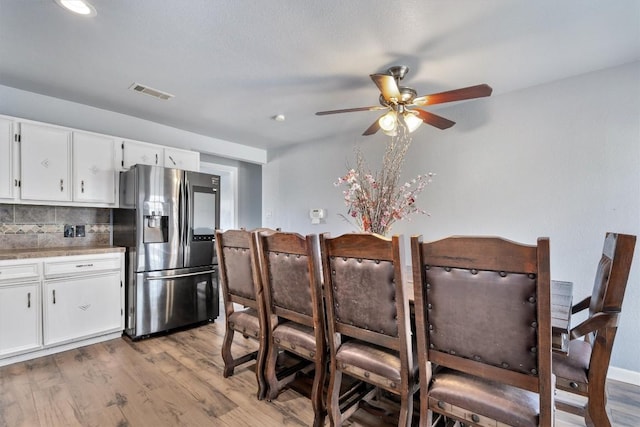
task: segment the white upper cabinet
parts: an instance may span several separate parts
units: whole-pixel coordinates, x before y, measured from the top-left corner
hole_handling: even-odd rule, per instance
[[[141,164],[159,166],[186,170],[199,171],[200,159],[200,153],[198,152],[180,149],[142,142],[130,140],[123,140],[120,146],[122,155],[120,163],[122,170],[126,170],[136,164]]]
[[[127,169],[136,164],[143,164],[148,165],[163,166],[163,147],[158,145],[135,141],[125,140],[122,145],[122,168]]]
[[[173,148],[165,147],[164,150],[164,167],[195,171],[199,171],[200,161],[200,153],[192,151]]]
[[[14,132],[13,127],[14,125],[12,120],[0,117],[0,198],[5,199],[9,199],[14,197],[14,188],[17,188],[18,181],[14,175],[13,160],[13,156]]]
[[[71,171],[70,164],[71,142],[71,130],[62,128],[26,123],[21,123],[21,151],[20,156],[21,178],[21,198],[27,200],[56,201],[71,201]]]
[[[91,202],[111,204],[115,203],[115,180],[117,175],[114,165],[114,138],[101,135],[79,132],[73,132],[73,200],[80,202]]]
[[[200,162],[200,152],[192,151],[132,140],[8,116],[0,116],[0,203],[7,203],[75,206],[116,207],[118,203],[119,172],[137,164],[153,165],[199,172]]]

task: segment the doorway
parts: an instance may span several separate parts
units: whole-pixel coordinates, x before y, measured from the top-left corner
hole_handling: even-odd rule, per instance
[[[238,199],[237,195],[238,181],[238,167],[217,164],[205,162],[201,162],[200,167],[201,172],[213,174],[220,176],[220,230],[236,229],[238,221],[237,208]]]

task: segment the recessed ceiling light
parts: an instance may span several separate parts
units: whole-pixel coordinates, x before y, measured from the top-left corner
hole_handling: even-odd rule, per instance
[[[273,118],[275,121],[282,122],[286,119],[284,114],[278,114],[273,117]]]
[[[56,3],[67,10],[80,15],[87,16],[91,17],[96,15],[97,13],[94,7],[89,3],[85,0],[54,0]]]

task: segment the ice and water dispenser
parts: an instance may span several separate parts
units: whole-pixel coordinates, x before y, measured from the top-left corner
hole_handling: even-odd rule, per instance
[[[143,243],[163,243],[168,242],[168,234],[169,216],[165,214],[166,210],[162,203],[145,202],[143,210],[144,219],[143,230]]]

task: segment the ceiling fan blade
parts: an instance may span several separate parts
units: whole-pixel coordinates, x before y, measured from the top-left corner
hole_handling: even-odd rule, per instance
[[[451,127],[456,123],[452,121],[443,117],[420,109],[412,109],[411,111],[416,113],[423,121],[423,122],[443,130]]]
[[[366,129],[362,135],[365,136],[372,135],[376,133],[380,128],[380,126],[378,120],[380,119],[376,119],[376,120],[370,127]]]
[[[319,115],[327,115],[331,114],[351,112],[366,111],[372,111],[377,110],[386,109],[389,107],[379,106],[372,106],[368,107],[361,107],[344,109],[324,111],[317,112],[314,114]]]
[[[401,98],[401,94],[396,81],[394,77],[390,75],[382,74],[372,74],[370,76],[379,89],[384,98],[387,102],[396,103]]]
[[[486,84],[482,84],[480,85],[472,86],[464,88],[438,93],[415,98],[412,104],[418,106],[431,105],[476,98],[490,96],[492,92],[492,88]]]

